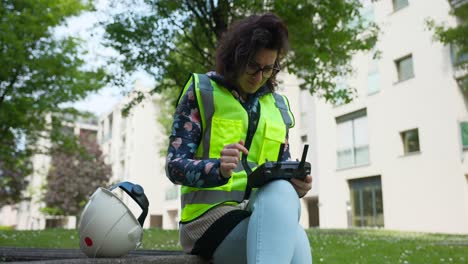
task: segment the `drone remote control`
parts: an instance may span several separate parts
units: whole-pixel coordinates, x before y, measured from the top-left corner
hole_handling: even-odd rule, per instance
[[[267,160],[266,162],[256,168],[253,172],[248,175],[248,185],[253,188],[257,188],[262,186],[267,183],[274,180],[283,179],[289,180],[293,178],[304,179],[306,175],[310,174],[311,168],[311,164],[305,161],[306,159],[308,149],[308,145],[305,143],[302,155],[301,161],[290,161],[272,162]],[[279,161],[283,154],[284,145],[283,143],[280,148],[280,152],[278,156]]]

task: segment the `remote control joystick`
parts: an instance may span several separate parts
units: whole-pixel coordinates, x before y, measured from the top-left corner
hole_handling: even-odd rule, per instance
[[[304,179],[311,171],[311,164],[308,162],[306,162],[307,153],[309,145],[305,143],[301,159],[301,161],[283,161],[273,162],[266,160],[266,162],[257,167],[253,172],[248,175],[248,183],[249,187],[256,188],[260,187],[269,182],[275,180],[284,179],[289,180],[293,178]],[[284,144],[281,144],[280,149],[278,156],[278,160],[280,160],[283,154]]]

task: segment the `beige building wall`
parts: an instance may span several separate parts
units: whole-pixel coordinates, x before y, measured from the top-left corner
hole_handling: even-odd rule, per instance
[[[121,111],[132,98],[132,95],[125,98],[115,106],[111,112],[100,116],[98,139],[105,155],[107,163],[111,165],[113,170],[112,183],[127,181],[141,185],[144,189],[150,203],[148,216],[145,222],[145,227],[158,227],[168,229],[177,229],[178,211],[174,209],[179,207],[177,190],[167,178],[164,170],[165,158],[160,156],[160,151],[167,149],[161,125],[157,122],[160,100],[159,95],[153,95],[132,108],[127,118],[122,116]],[[122,194],[123,200],[138,218],[141,211],[137,204],[128,196]],[[141,82],[137,82],[134,90],[145,92],[149,91],[149,87],[144,87]]]
[[[357,54],[352,62],[356,73],[345,81],[358,90],[358,97],[350,104],[335,106],[309,95],[307,91],[301,91],[298,99],[292,99],[297,93],[289,95],[291,101],[299,102],[299,108],[308,109],[306,114],[299,115],[302,123],[306,123],[307,136],[312,148],[314,183],[320,182],[318,186],[320,227],[329,228],[345,228],[352,225],[350,217],[352,209],[350,187],[350,180],[380,175],[383,201],[384,228],[402,230],[451,233],[468,233],[468,150],[463,151],[459,122],[468,120],[468,95],[455,83],[450,48],[433,40],[433,33],[426,28],[425,20],[430,17],[439,22],[456,23],[449,15],[450,7],[446,0],[431,1],[409,1],[409,6],[393,12],[392,1],[378,1],[373,4],[374,16],[382,31],[377,47],[381,54],[381,58],[373,61],[370,54]],[[365,108],[367,119],[367,136],[369,152],[368,164],[344,169],[337,169],[337,118]],[[400,132],[418,128],[420,151],[405,155]],[[404,81],[399,81],[395,60],[412,54],[414,77]],[[368,92],[368,76],[373,66],[378,68],[378,91]]]
[[[277,92],[286,95],[288,98],[289,104],[295,118],[295,124],[293,128],[289,130],[289,139],[291,158],[292,160],[301,159],[304,146],[304,144],[308,144],[309,146],[306,160],[312,164],[316,164],[315,160],[317,156],[313,140],[309,137],[310,131],[313,131],[315,127],[315,123],[313,119],[307,118],[311,111],[309,102],[310,98],[309,94],[304,94],[299,88],[300,81],[292,75],[282,72],[276,77],[280,83]],[[300,224],[305,227],[313,226],[313,220],[315,216],[312,212],[309,212],[308,204],[314,204],[318,202],[319,179],[318,180],[316,166],[312,165],[311,174],[313,177],[313,182],[312,189],[301,201],[301,213]]]

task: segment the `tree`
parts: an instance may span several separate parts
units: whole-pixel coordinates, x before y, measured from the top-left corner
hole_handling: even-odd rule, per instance
[[[44,199],[46,206],[43,211],[52,215],[69,215],[78,216],[91,194],[99,187],[107,186],[111,175],[111,167],[105,164],[101,151],[96,141],[96,133],[93,131],[87,131],[82,129],[79,138],[81,150],[67,148],[62,145],[55,146],[52,152],[52,159],[51,166],[48,173]]]
[[[14,142],[8,140],[8,138],[2,139],[0,137],[0,146],[8,146],[6,147],[13,150],[8,153],[1,153],[9,155],[3,155],[4,159],[0,159],[0,207],[5,205],[14,203],[20,199],[21,191],[27,186],[28,182],[24,179],[24,175],[29,175],[32,171],[31,163],[27,160],[27,153],[23,150],[15,150],[13,146]]]
[[[468,1],[448,1],[455,4],[452,5],[451,15],[457,17],[458,23],[456,26],[448,27],[444,25],[437,24],[432,20],[428,20],[429,27],[435,31],[436,38],[443,43],[448,45],[452,45],[453,58],[456,69],[464,73],[464,75],[458,80],[462,88],[466,91],[468,91]]]
[[[85,63],[80,57],[80,40],[72,37],[57,37],[54,33],[54,28],[65,23],[66,19],[92,7],[80,0],[3,0],[0,4],[0,64],[3,68],[0,72],[0,159],[1,163],[0,168],[0,206],[17,202],[21,197],[20,193],[26,184],[28,158],[40,151],[37,147],[37,139],[51,134],[43,132],[51,129],[45,117],[50,114],[66,112],[76,114],[73,109],[61,107],[63,103],[76,101],[101,88],[105,82],[103,70],[91,67],[85,67]]]
[[[285,68],[303,80],[301,87],[332,102],[339,100],[350,101],[353,96],[353,89],[336,89],[337,77],[349,74],[352,70],[350,60],[356,52],[370,50],[377,39],[377,26],[365,20],[360,14],[361,4],[359,0],[332,0],[328,1],[286,0],[267,1],[235,0],[206,1],[192,0],[179,1],[163,0],[149,0],[145,1],[130,0],[126,3],[132,6],[145,5],[144,12],[133,12],[131,7],[115,15],[113,21],[106,26],[108,40],[107,44],[119,51],[126,58],[120,63],[125,72],[143,69],[155,76],[157,85],[152,92],[158,92],[165,89],[181,89],[190,72],[205,72],[214,68],[214,51],[218,41],[231,22],[250,14],[273,11],[283,18],[289,27],[292,51],[287,58]]]

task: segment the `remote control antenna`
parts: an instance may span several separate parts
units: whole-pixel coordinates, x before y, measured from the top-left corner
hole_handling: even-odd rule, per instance
[[[281,143],[277,159],[278,162],[281,161],[284,151],[284,143]]]
[[[299,170],[302,170],[305,164],[308,150],[308,144],[305,144],[303,150],[301,161],[299,165]]]
[[[281,164],[280,162],[282,158],[284,151],[284,145],[285,147],[284,143],[281,143],[278,155],[276,164],[275,166],[279,168],[280,166],[281,168]]]

